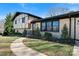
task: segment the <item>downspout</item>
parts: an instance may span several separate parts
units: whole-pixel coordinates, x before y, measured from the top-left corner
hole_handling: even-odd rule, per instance
[[[40,23],[40,29],[42,32],[42,20]]]
[[[76,39],[76,18],[74,16],[74,39]]]
[[[27,32],[26,28],[27,30],[26,25],[26,16],[25,19],[25,29],[24,27],[25,34],[23,35],[27,36]]]
[[[71,18],[69,14],[69,35],[71,38]]]

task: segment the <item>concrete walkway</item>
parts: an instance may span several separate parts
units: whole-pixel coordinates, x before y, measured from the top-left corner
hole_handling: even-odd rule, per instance
[[[73,56],[79,56],[79,41],[75,41],[75,44],[73,52]]]
[[[17,56],[47,56],[43,54],[32,49],[25,46],[22,41],[27,38],[19,38],[21,39],[17,39],[14,41],[13,42],[10,47],[13,53]]]

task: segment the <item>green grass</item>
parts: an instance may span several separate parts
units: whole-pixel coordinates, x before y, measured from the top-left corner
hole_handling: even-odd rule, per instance
[[[30,38],[27,39],[23,41],[25,45],[31,48],[43,53],[49,56],[71,56],[73,51],[73,46],[65,44],[63,44],[52,42],[42,40],[36,39],[28,39]]]
[[[10,45],[14,40],[18,38],[19,37],[12,37],[0,36],[0,56],[9,56],[14,55],[10,49]]]

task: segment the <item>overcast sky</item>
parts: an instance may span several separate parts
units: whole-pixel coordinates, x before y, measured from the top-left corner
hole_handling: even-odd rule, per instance
[[[63,7],[61,8],[67,8],[71,10],[79,10],[79,4],[74,3],[68,4],[70,3],[23,3],[25,4],[21,3],[3,3],[1,4],[0,2],[0,19],[1,21],[4,17],[5,19],[5,17],[9,12],[14,13],[18,11],[20,12],[24,12],[33,14],[41,17],[45,17],[48,12],[49,9],[52,8],[61,7],[59,8]]]

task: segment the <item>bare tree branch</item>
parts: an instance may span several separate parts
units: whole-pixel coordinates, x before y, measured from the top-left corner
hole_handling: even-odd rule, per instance
[[[70,10],[66,8],[57,7],[55,8],[50,8],[47,14],[47,17],[50,17],[62,14],[70,12]]]

